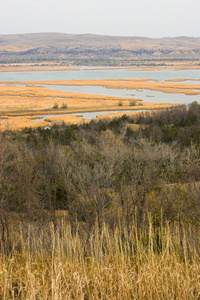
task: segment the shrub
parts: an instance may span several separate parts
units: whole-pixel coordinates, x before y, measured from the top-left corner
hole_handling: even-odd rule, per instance
[[[136,106],[137,104],[135,100],[131,100],[129,103],[129,106]]]
[[[194,107],[199,107],[200,105],[197,101],[193,101],[193,102],[189,104],[189,108]]]
[[[59,107],[57,103],[55,103],[53,107],[53,109],[58,109],[58,107]]]
[[[121,99],[118,103],[118,106],[123,106],[123,101]]]
[[[67,104],[63,103],[61,107],[63,109],[67,109],[68,108]]]

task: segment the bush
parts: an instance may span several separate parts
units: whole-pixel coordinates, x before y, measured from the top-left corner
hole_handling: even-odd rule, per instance
[[[58,107],[59,107],[57,103],[55,103],[53,107],[53,109],[58,109]]]
[[[118,103],[118,106],[123,106],[123,101],[121,99]]]
[[[63,109],[67,109],[68,108],[67,104],[63,103],[61,107]]]
[[[129,106],[136,106],[137,104],[135,100],[131,100],[129,103]]]

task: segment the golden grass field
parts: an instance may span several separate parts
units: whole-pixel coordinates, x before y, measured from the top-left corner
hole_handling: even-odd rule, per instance
[[[13,248],[11,257],[3,253],[0,258],[1,271],[0,280],[0,292],[3,300],[12,299],[30,300],[69,299],[79,300],[90,299],[115,300],[160,299],[195,300],[200,299],[200,270],[199,257],[195,247],[198,241],[193,239],[183,227],[183,233],[181,233],[178,226],[173,227],[167,226],[163,227],[156,233],[153,228],[152,221],[149,222],[149,232],[144,232],[132,226],[129,231],[119,227],[113,233],[104,225],[101,234],[95,227],[89,238],[89,242],[79,233],[72,235],[70,225],[61,220],[58,231],[54,231],[53,224],[45,227],[39,232],[34,224],[28,226],[28,235],[24,238],[22,229],[16,229],[11,238],[15,241],[17,246]],[[157,236],[161,242],[160,249],[156,247]],[[17,247],[22,250],[19,255]]]
[[[107,88],[112,88],[125,89],[123,88],[132,89],[146,89],[155,91],[159,91],[167,93],[183,93],[187,95],[195,95],[200,94],[200,84],[193,84],[173,82],[156,82],[148,81],[151,79],[119,79],[121,80],[115,79],[107,79],[105,80],[75,80],[53,81],[39,81],[35,82],[27,81],[23,83],[28,84],[26,85],[31,84],[54,85],[75,85],[79,86],[83,85],[88,86],[104,86]],[[199,91],[194,91],[194,89],[199,89]]]

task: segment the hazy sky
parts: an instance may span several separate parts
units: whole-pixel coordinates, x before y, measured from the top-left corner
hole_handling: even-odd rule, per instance
[[[81,33],[90,33],[106,35],[133,36],[160,37],[189,36],[200,37],[200,0],[0,0],[0,34],[30,33],[39,32],[44,32]]]

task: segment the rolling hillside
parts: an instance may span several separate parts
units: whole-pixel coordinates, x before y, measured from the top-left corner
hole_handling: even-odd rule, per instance
[[[0,35],[1,63],[41,62],[44,61],[64,61],[75,64],[93,64],[97,63],[106,64],[118,64],[129,63],[139,60],[196,60],[200,59],[200,38],[184,37],[168,38],[156,39],[141,37],[127,37],[107,36],[88,34],[76,35],[72,34],[52,33],[36,33],[34,34],[6,35]]]

